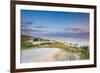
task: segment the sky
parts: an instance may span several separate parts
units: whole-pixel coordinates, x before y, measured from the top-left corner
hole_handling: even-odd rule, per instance
[[[30,33],[32,32],[34,34],[39,34],[54,33],[65,33],[63,34],[70,33],[89,33],[89,13],[85,13],[73,12],[62,12],[58,11],[60,12],[56,11],[58,12],[54,11],[44,11],[28,10],[21,10],[21,31],[22,33],[27,32],[25,33]]]

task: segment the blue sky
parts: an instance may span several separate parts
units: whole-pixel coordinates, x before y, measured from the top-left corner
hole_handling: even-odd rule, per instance
[[[89,13],[85,13],[69,12],[63,12],[47,11],[43,11],[27,10],[21,10],[21,28],[22,32],[27,32],[38,33],[42,33],[40,34],[45,33],[89,33]]]

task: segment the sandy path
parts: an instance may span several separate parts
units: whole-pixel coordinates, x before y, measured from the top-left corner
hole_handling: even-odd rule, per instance
[[[21,53],[21,62],[42,62],[55,61],[62,61],[75,60],[80,60],[81,58],[81,57],[80,53],[74,53],[65,51],[61,49],[55,48],[39,48],[37,49],[33,49],[23,50]]]
[[[66,52],[60,49],[56,50],[55,51],[43,56],[37,58],[36,61],[39,62],[43,62],[56,61],[62,61],[75,60],[80,60],[81,58],[81,57],[80,53],[78,53]]]
[[[37,62],[37,59],[41,57],[44,57],[46,55],[50,56],[51,54],[51,58],[53,54],[58,52],[59,50],[60,52],[60,49],[54,48],[39,48],[37,49],[30,49],[21,51],[21,62]]]

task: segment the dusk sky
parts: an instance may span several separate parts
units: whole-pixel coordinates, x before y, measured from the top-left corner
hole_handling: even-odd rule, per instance
[[[57,33],[55,32],[60,33],[89,33],[89,13],[85,13],[73,12],[63,12],[47,11],[43,11],[27,10],[21,10],[21,31],[24,32],[40,33],[42,34],[43,33]]]

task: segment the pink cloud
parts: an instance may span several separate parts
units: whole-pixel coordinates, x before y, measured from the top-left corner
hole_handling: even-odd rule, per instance
[[[64,29],[65,32],[76,33],[89,33],[89,27],[79,27],[81,28],[77,27],[78,28],[74,27],[76,28],[72,27],[68,27]]]

